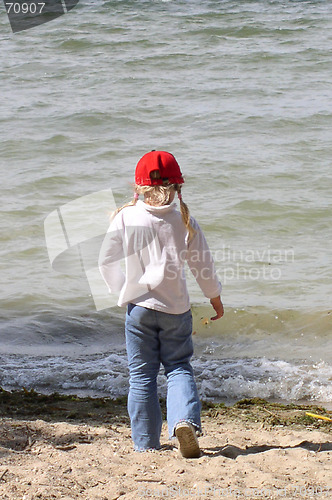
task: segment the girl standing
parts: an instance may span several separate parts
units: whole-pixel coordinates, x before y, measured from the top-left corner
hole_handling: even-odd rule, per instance
[[[212,256],[200,227],[190,214],[187,206],[182,199],[181,186],[184,182],[179,165],[172,154],[162,151],[151,151],[142,157],[136,166],[134,199],[116,211],[102,247],[99,263],[102,275],[111,292],[119,292],[118,306],[127,306],[125,326],[126,344],[130,377],[129,384],[128,407],[135,450],[140,451],[159,449],[162,418],[157,391],[157,376],[162,362],[167,380],[167,419],[170,438],[177,436],[181,454],[188,458],[200,457],[200,451],[197,436],[201,431],[200,403],[190,360],[193,354],[192,331],[192,317],[184,270],[186,261],[205,296],[209,299],[216,313],[212,320],[222,317],[224,312],[220,296],[221,286],[216,274]],[[180,213],[173,201],[176,193],[180,202]],[[125,272],[121,271],[120,262],[123,258],[125,263]],[[139,201],[139,195],[143,195],[144,201]]]

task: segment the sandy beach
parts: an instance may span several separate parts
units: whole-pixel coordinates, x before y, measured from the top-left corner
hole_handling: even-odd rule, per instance
[[[308,407],[275,405],[259,400],[244,400],[231,407],[203,405],[202,418],[204,435],[199,439],[203,455],[197,459],[182,459],[175,444],[168,441],[166,421],[163,426],[162,449],[156,452],[138,453],[133,451],[125,399],[117,400],[86,398],[56,395],[46,396],[25,390],[18,392],[1,391],[0,486],[0,497],[7,500],[66,499],[113,500],[117,499],[160,498],[331,498],[332,492],[331,466],[332,462],[332,427],[330,423],[311,418],[304,414]],[[311,407],[311,411],[327,415],[323,408]]]

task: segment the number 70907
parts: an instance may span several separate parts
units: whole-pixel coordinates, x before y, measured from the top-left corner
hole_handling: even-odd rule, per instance
[[[5,5],[6,5],[7,13],[16,14],[29,14],[27,13],[34,14],[38,14],[42,13],[45,3],[41,2],[35,3],[34,2],[30,3],[25,2],[21,4],[22,3],[14,2],[6,2]]]

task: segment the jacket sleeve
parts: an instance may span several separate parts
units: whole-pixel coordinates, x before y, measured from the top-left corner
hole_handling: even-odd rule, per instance
[[[222,286],[217,276],[213,258],[204,235],[196,220],[191,217],[191,222],[193,227],[196,231],[195,235],[188,245],[187,261],[190,269],[206,298],[213,298],[219,296],[222,290]]]
[[[121,226],[120,221],[120,217],[115,217],[110,226],[106,234],[100,251],[98,263],[100,272],[111,293],[119,292],[122,288],[125,281],[125,275],[121,269],[120,262],[124,257],[123,238],[124,230]]]

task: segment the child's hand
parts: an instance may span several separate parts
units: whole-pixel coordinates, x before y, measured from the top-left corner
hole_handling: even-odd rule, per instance
[[[220,318],[224,315],[224,309],[220,296],[210,299],[210,302],[216,313],[217,313],[216,316],[209,318],[212,320],[216,320]]]

